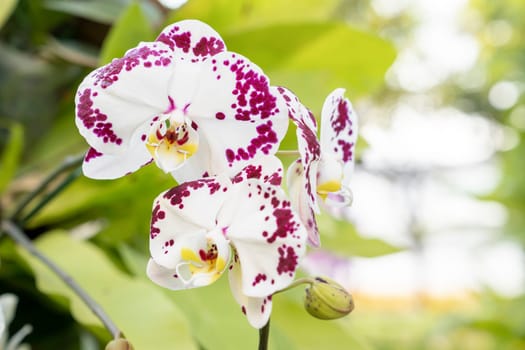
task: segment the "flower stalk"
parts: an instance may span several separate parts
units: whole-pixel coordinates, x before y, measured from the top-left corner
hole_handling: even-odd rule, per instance
[[[1,230],[46,266],[70,288],[84,303],[102,323],[105,327],[115,339],[120,338],[121,332],[117,326],[106,313],[103,309],[74,279],[51,260],[36,248],[34,244],[28,239],[23,230],[21,230],[14,222],[5,219],[1,224]]]
[[[55,179],[63,173],[71,170],[72,169],[79,168],[83,161],[84,155],[82,155],[66,158],[62,164],[58,167],[42,181],[38,187],[28,194],[26,198],[17,206],[10,218],[13,222],[26,222],[41,209],[73,180],[80,175],[80,170],[74,171],[75,176],[71,179],[71,175],[67,178],[52,191],[45,196],[42,201],[35,206],[30,213],[26,215],[21,219],[22,214],[29,204],[39,195],[44,192]]]
[[[259,343],[258,350],[267,350],[268,348],[268,344],[270,328],[270,318],[265,325],[265,326],[260,329],[259,332]]]

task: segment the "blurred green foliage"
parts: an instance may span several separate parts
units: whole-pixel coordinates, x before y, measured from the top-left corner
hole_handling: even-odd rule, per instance
[[[88,148],[74,126],[74,94],[79,81],[92,69],[122,55],[141,41],[152,41],[163,26],[179,19],[194,18],[204,20],[219,31],[230,49],[245,55],[262,67],[274,83],[291,87],[317,114],[326,95],[335,87],[344,86],[352,97],[364,96],[382,85],[384,73],[396,56],[391,43],[375,35],[352,27],[336,18],[338,0],[278,1],[193,0],[177,11],[166,11],[153,1],[45,0],[21,0],[11,9],[6,1],[0,4],[0,20],[6,20],[0,31],[0,124],[2,214],[11,215],[20,202],[64,157],[80,154]],[[211,287],[174,293],[156,286],[145,277],[145,268],[148,257],[148,235],[152,201],[162,191],[174,185],[173,179],[151,166],[115,181],[96,181],[82,177],[76,180],[26,223],[25,230],[35,241],[38,248],[78,281],[101,305],[138,349],[204,348],[211,349],[255,348],[257,344],[257,331],[249,326],[230,293],[226,276]],[[11,241],[0,237],[0,291],[11,291],[20,296],[22,305],[34,305],[30,313],[22,306],[13,327],[23,323],[32,323],[36,331],[26,339],[36,349],[89,349],[88,344],[103,344],[110,338],[99,322],[70,290],[40,263],[21,248],[15,250]],[[302,308],[301,291],[276,296],[272,324],[271,349],[314,349],[322,346],[334,349],[345,349],[352,345],[365,349],[366,341],[340,323],[314,320]],[[330,231],[325,246],[341,255],[377,256],[399,250],[382,241],[362,238],[349,223],[337,222],[325,214],[322,228]],[[295,149],[295,131],[291,127],[282,148]],[[34,313],[44,313],[49,320],[57,319],[56,329],[50,329],[52,322],[45,325]],[[38,328],[46,329],[53,337],[44,336]]]
[[[395,58],[396,52],[391,42],[364,28],[385,28],[401,37],[410,34],[410,21],[402,17],[386,21],[371,15],[369,1],[317,0],[191,0],[179,10],[166,11],[156,1],[108,0],[2,0],[0,9],[0,216],[10,215],[25,196],[65,157],[86,152],[87,146],[74,125],[74,97],[78,83],[90,70],[119,56],[142,41],[152,41],[164,25],[187,18],[202,19],[220,32],[229,49],[245,55],[263,68],[274,85],[289,86],[318,116],[325,96],[335,87],[344,87],[352,100],[384,90],[384,74]],[[92,294],[115,320],[137,349],[240,349],[257,347],[257,332],[249,326],[230,293],[225,276],[210,287],[178,292],[165,290],[146,280],[145,267],[149,256],[148,233],[152,200],[162,191],[174,185],[173,179],[152,167],[145,167],[136,173],[115,181],[96,181],[82,177],[76,180],[26,224],[25,229],[39,247]],[[524,313],[524,298],[505,299],[487,292],[479,301],[483,308],[447,312],[405,308],[402,312],[360,310],[358,301],[355,315],[341,321],[329,322],[312,319],[302,308],[301,288],[275,296],[270,343],[270,349],[521,349],[525,347]],[[68,289],[32,257],[0,235],[0,292],[13,292],[20,296],[21,304],[12,329],[31,322],[36,330],[26,339],[36,349],[74,349],[85,350],[101,348],[109,337],[100,324]],[[490,111],[498,121],[512,128],[523,140],[525,132],[513,123],[512,112],[523,104],[523,97],[512,110],[498,111],[488,104],[486,96],[493,83],[503,79],[524,82],[525,38],[516,34],[506,48],[486,46],[480,66],[487,71],[487,81],[478,91],[461,91],[452,83],[445,84],[449,103],[470,103],[461,106],[470,111]],[[498,189],[491,197],[509,208],[508,232],[525,245],[525,183],[522,179],[524,147],[522,143],[502,155],[502,171],[505,175]],[[348,222],[336,220],[325,214],[318,217],[324,248],[341,256],[375,257],[396,252],[401,249],[383,241],[364,237]],[[524,32],[525,4],[519,0],[497,2],[474,0],[473,4],[484,21],[507,20],[518,34]],[[284,149],[295,149],[295,131],[291,127],[282,145]],[[360,27],[348,25],[347,18]]]

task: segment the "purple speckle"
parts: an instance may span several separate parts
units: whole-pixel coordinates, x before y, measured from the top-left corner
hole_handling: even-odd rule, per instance
[[[94,148],[90,148],[87,153],[84,159],[85,162],[87,163],[91,160],[98,157],[102,156],[103,154],[99,152],[95,149]]]
[[[123,140],[115,134],[112,123],[107,121],[107,115],[102,113],[98,108],[93,109],[93,101],[91,98],[91,89],[86,89],[82,92],[79,92],[79,97],[78,97],[76,114],[77,118],[81,120],[85,128],[92,131],[96,136],[102,139],[104,143],[113,143],[117,145],[121,145]]]
[[[207,38],[203,37],[197,43],[193,49],[194,56],[213,56],[220,52],[224,51],[224,44],[221,40],[214,37]]]

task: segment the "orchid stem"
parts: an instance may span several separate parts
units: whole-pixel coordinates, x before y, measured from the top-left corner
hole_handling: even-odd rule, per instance
[[[309,277],[303,277],[305,278],[300,278],[296,280],[287,287],[277,291],[273,294],[281,293],[296,287],[302,284],[309,284],[311,285],[316,282],[315,281],[313,278]]]
[[[268,349],[268,345],[270,326],[270,319],[269,319],[265,326],[260,329],[259,332],[259,345],[258,350],[266,350]]]
[[[23,217],[20,221],[21,224],[24,225],[48,203],[58,194],[66,187],[77,178],[81,175],[81,169],[77,168],[71,173],[55,188],[50,192],[44,196],[40,202],[33,207],[29,213]]]
[[[290,156],[298,156],[300,155],[299,151],[295,150],[278,150],[277,153],[277,155]]]
[[[17,243],[50,269],[57,276],[76,294],[93,313],[102,323],[115,339],[119,338],[121,334],[120,330],[105,312],[99,304],[68,274],[46,256],[38,250],[21,229],[16,224],[8,220],[4,220],[1,225],[1,229]]]
[[[18,219],[29,204],[40,194],[61,174],[77,167],[81,165],[84,157],[84,154],[79,156],[71,157],[66,158],[64,162],[42,181],[38,187],[28,194],[28,195],[17,207],[11,217],[12,221],[18,221]],[[43,201],[32,210],[31,215],[26,215],[22,221],[26,221],[38,211],[66,186],[59,185],[56,189],[46,196]],[[72,179],[68,181],[69,177],[66,181],[66,185],[70,183]]]

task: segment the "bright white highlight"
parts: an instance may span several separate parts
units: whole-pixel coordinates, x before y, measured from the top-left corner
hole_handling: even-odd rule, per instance
[[[514,106],[518,100],[520,95],[519,89],[516,83],[509,81],[500,81],[492,86],[489,92],[489,96],[488,96],[490,104],[495,108],[501,110],[505,110],[510,108]]]

